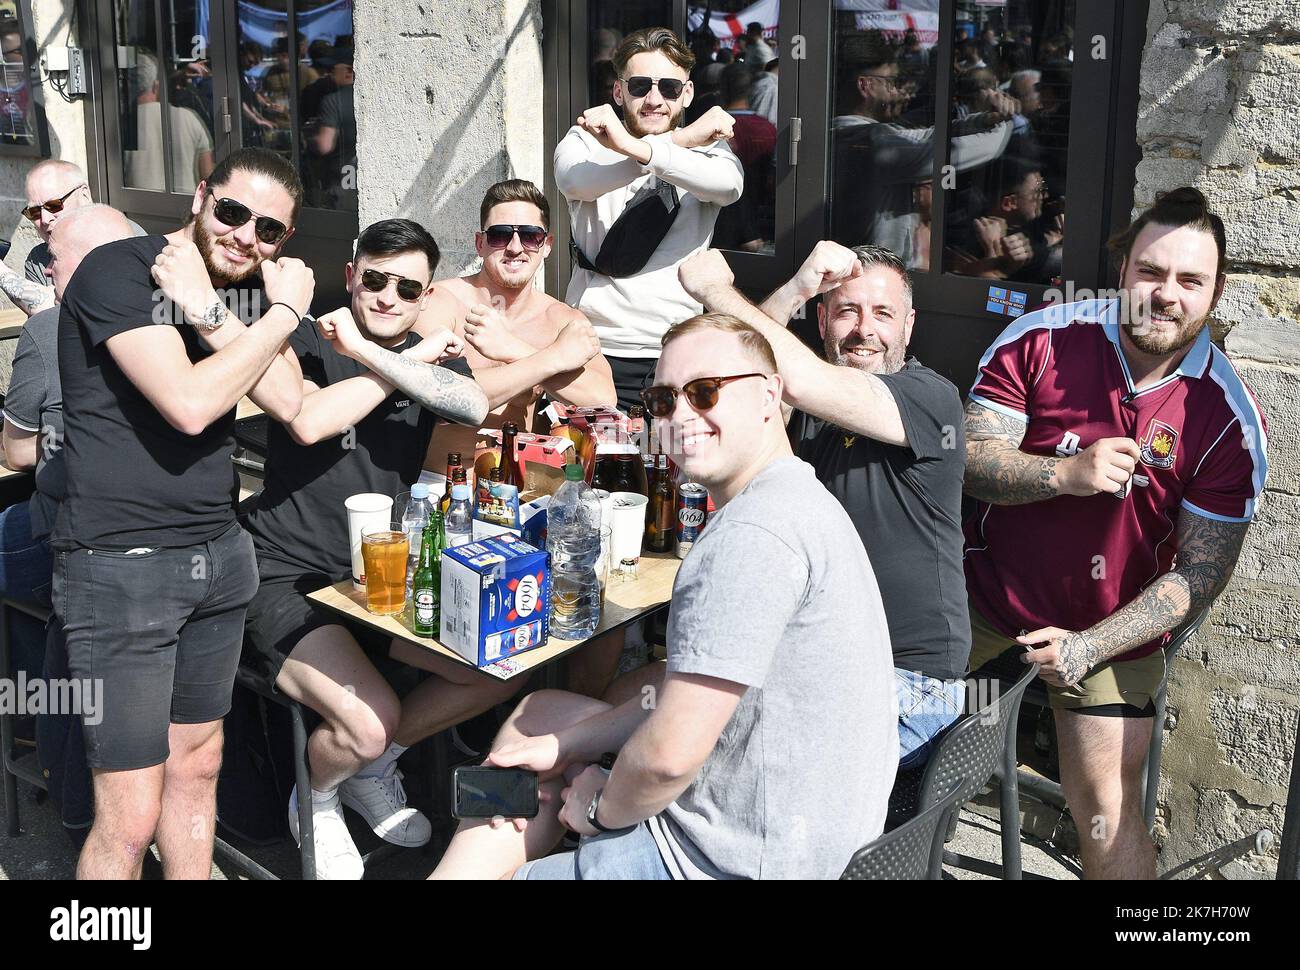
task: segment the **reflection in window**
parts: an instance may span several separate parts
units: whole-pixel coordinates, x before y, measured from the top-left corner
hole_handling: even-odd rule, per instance
[[[242,144],[274,150],[298,166],[304,183],[306,206],[349,211],[357,211],[357,131],[354,102],[354,68],[351,0],[297,0],[292,4],[296,36],[289,38],[289,3],[285,0],[263,0],[238,4],[239,109]]]
[[[7,13],[0,11],[0,43],[3,49],[3,75],[0,79],[0,144],[26,146],[34,145],[36,137],[29,69],[25,59],[22,27],[13,10]]]
[[[1061,275],[1064,230],[1066,163],[1072,76],[1074,0],[1009,0],[1005,6],[990,7],[967,0],[958,0],[955,10],[953,102],[951,106],[954,163],[959,140],[981,114],[1003,117],[1012,129],[1005,147],[995,157],[959,167],[955,188],[947,201],[944,270],[958,274],[1046,285]]]
[[[724,0],[710,4],[707,25],[705,7],[688,7],[691,42],[697,61],[692,77],[695,99],[686,112],[686,122],[694,121],[712,107],[720,106],[735,118],[734,134],[729,143],[744,167],[744,193],[739,201],[720,210],[711,243],[715,248],[767,253],[775,252],[777,101],[780,2],[775,0],[756,5],[746,0]],[[763,19],[742,21],[747,10],[749,16]]]
[[[169,3],[162,59],[158,54],[158,3],[116,0],[115,19],[123,185],[148,191],[190,193],[214,167],[213,144],[212,84],[204,36],[200,32],[195,2]]]
[[[588,106],[604,103],[614,104],[613,89],[616,76],[612,62],[613,53],[626,35],[641,28],[672,25],[671,4],[665,0],[592,0],[588,6],[588,39],[590,87]]]
[[[835,18],[834,106],[831,127],[831,193],[828,201],[831,237],[846,246],[874,245],[890,249],[911,269],[929,269],[931,183],[935,154],[935,90],[939,0],[900,0],[888,10],[856,10],[862,4],[837,0]],[[996,157],[1009,136],[1010,125],[985,124],[972,128],[972,137],[959,141],[954,164],[974,164],[973,160]]]

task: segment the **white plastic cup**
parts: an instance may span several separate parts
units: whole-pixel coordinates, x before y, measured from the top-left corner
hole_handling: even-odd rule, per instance
[[[648,496],[629,492],[612,493],[611,536],[611,571],[620,572],[625,561],[638,562],[641,554],[645,525],[645,518]]]
[[[610,526],[612,522],[613,506],[614,505],[611,493],[603,489],[594,489],[595,493],[599,499],[601,511],[601,527]]]
[[[358,493],[345,500],[350,541],[353,587],[360,592],[366,589],[364,560],[362,554],[362,531],[366,529],[382,529],[390,527],[394,501],[392,497],[376,493]]]

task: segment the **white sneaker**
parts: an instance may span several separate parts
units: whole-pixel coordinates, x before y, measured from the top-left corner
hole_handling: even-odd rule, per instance
[[[342,813],[341,806],[337,798],[328,807],[314,807],[312,816],[315,851],[316,876],[318,880],[361,880],[364,875],[364,863],[348,831]],[[295,785],[289,801],[288,816],[290,831],[296,843],[301,845],[301,840],[298,813],[298,793]]]
[[[375,834],[389,843],[405,847],[421,847],[429,842],[432,830],[429,820],[418,810],[407,806],[407,798],[401,780],[403,775],[394,762],[383,776],[353,776],[342,783],[339,790],[342,804],[358,812],[370,826]]]

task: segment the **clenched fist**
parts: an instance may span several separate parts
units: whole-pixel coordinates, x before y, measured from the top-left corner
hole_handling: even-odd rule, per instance
[[[485,358],[503,363],[511,363],[535,352],[536,348],[512,333],[503,313],[495,307],[484,304],[476,304],[467,311],[464,326],[467,343]]]
[[[833,241],[823,240],[817,244],[796,275],[796,280],[800,293],[809,299],[833,289],[843,283],[863,275],[864,269],[861,261],[853,251]]]
[[[560,373],[581,368],[600,352],[600,343],[594,329],[584,315],[571,320],[563,326],[550,348]]]
[[[262,264],[261,269],[268,303],[282,302],[293,308],[300,318],[307,314],[314,292],[314,273],[301,259],[281,257],[273,261],[269,259]]]
[[[625,155],[631,155],[634,143],[641,141],[629,133],[611,105],[601,104],[588,109],[576,119],[576,124],[595,138],[602,146]]]
[[[1140,448],[1133,439],[1122,437],[1102,438],[1057,465],[1057,476],[1063,494],[1086,496],[1104,493],[1123,495],[1140,457]]]
[[[176,243],[169,243],[157,256],[150,273],[164,296],[181,309],[190,320],[198,319],[217,298],[207,268],[197,247],[192,240],[185,239]]]
[[[672,139],[679,146],[685,148],[695,148],[713,144],[718,141],[731,139],[734,134],[735,119],[722,107],[715,105],[694,122],[686,127],[677,129],[672,134]]]

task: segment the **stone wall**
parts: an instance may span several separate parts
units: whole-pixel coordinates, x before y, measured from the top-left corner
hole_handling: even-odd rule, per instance
[[[360,226],[395,215],[415,219],[430,229],[444,253],[439,275],[462,273],[474,265],[473,233],[479,229],[479,203],[489,185],[514,176],[543,183],[544,151],[542,112],[542,20],[539,0],[481,0],[470,5],[423,1],[397,4],[384,0],[356,0],[354,11],[356,46],[356,113],[358,118]]]
[[[1215,335],[1253,391],[1270,425],[1267,490],[1230,586],[1172,673],[1158,831],[1163,843],[1161,867],[1166,869],[1265,827],[1280,838],[1300,701],[1300,330],[1300,126],[1300,37],[1294,29],[1295,4],[1278,0],[1152,0],[1142,67],[1138,137],[1144,155],[1136,173],[1136,207],[1148,206],[1157,192],[1185,184],[1199,186],[1226,221],[1230,279],[1213,321]],[[1269,853],[1226,866],[1222,873],[1234,879],[1271,875],[1276,868],[1277,842]]]

